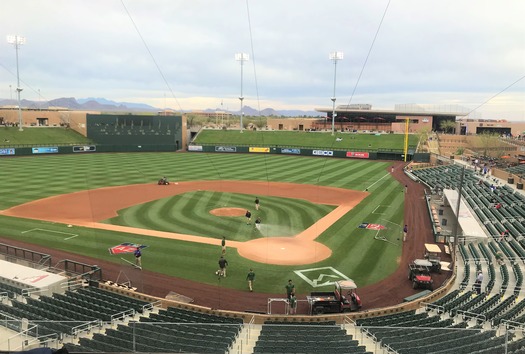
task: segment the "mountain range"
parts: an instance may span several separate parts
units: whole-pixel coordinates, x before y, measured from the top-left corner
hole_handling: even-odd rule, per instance
[[[126,102],[118,102],[102,98],[96,98],[92,97],[84,98],[64,97],[43,102],[21,99],[21,105],[23,108],[42,109],[46,109],[50,107],[62,107],[71,110],[102,111],[107,112],[156,112],[164,110],[147,104]],[[244,106],[244,116],[266,116],[289,117],[319,117],[325,114],[315,111],[291,110],[275,110],[272,108],[266,108],[260,111],[248,106]],[[9,99],[0,99],[0,106],[17,106],[17,101]],[[223,111],[217,107],[216,109],[207,109],[203,112],[212,113],[218,111]],[[241,111],[226,111],[237,116]],[[189,110],[183,113],[189,113],[193,111]]]

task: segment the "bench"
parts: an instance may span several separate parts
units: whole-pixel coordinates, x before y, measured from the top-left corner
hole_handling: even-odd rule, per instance
[[[412,295],[404,298],[403,300],[404,302],[408,302],[416,300],[425,296],[431,293],[432,291],[428,289]]]

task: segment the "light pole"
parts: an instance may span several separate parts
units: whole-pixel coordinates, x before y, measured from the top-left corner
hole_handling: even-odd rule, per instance
[[[241,90],[240,97],[239,97],[241,105],[240,112],[240,131],[242,134],[243,130],[243,98],[244,100],[243,93],[243,68],[244,62],[249,60],[249,55],[245,53],[236,53],[235,56],[235,60],[239,62],[240,62],[241,72]]]
[[[331,52],[329,55],[329,59],[333,61],[334,65],[334,80],[333,91],[333,95],[331,98],[332,104],[333,102],[332,119],[332,135],[336,134],[335,133],[335,113],[336,91],[336,75],[337,61],[343,59],[343,52],[335,51],[336,52]]]
[[[8,35],[7,38],[7,42],[14,45],[16,53],[16,57],[17,79],[17,88],[16,88],[18,100],[18,105],[19,127],[19,131],[23,131],[22,124],[22,117],[21,106],[20,93],[22,90],[20,87],[19,71],[18,58],[18,50],[20,46],[26,43],[26,38],[21,36],[15,35]]]

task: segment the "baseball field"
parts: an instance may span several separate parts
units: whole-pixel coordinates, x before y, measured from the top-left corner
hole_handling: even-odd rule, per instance
[[[126,242],[147,245],[142,254],[144,270],[208,284],[217,284],[217,262],[221,252],[220,241],[224,235],[227,241],[228,276],[221,280],[223,288],[246,289],[245,276],[250,267],[256,271],[257,292],[280,293],[285,280],[292,278],[301,292],[331,288],[323,285],[339,278],[352,278],[361,286],[372,284],[386,277],[396,270],[401,252],[404,188],[388,174],[391,163],[357,160],[249,154],[240,155],[185,153],[121,153],[113,154],[49,155],[45,156],[1,159],[1,177],[0,221],[2,237],[120,264],[134,259],[130,254],[110,255],[109,248]],[[164,175],[172,182],[169,186],[157,186],[156,181]],[[252,210],[253,217],[249,226],[244,215],[246,209]],[[261,230],[255,229],[253,222],[257,216],[262,217]],[[261,201],[260,211],[254,209],[254,200],[257,195]]]

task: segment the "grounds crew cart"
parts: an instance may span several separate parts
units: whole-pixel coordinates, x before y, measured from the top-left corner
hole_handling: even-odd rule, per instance
[[[430,261],[423,259],[415,259],[408,267],[408,278],[412,283],[413,289],[421,288],[426,289],[433,290],[433,281],[430,274],[430,268],[432,267],[432,263]]]
[[[313,315],[318,315],[326,313],[337,313],[355,311],[359,310],[361,307],[361,298],[356,294],[355,290],[357,287],[354,281],[350,279],[346,280],[340,280],[335,283],[335,288],[333,292],[313,292],[308,296],[306,297],[309,305],[309,313]]]

